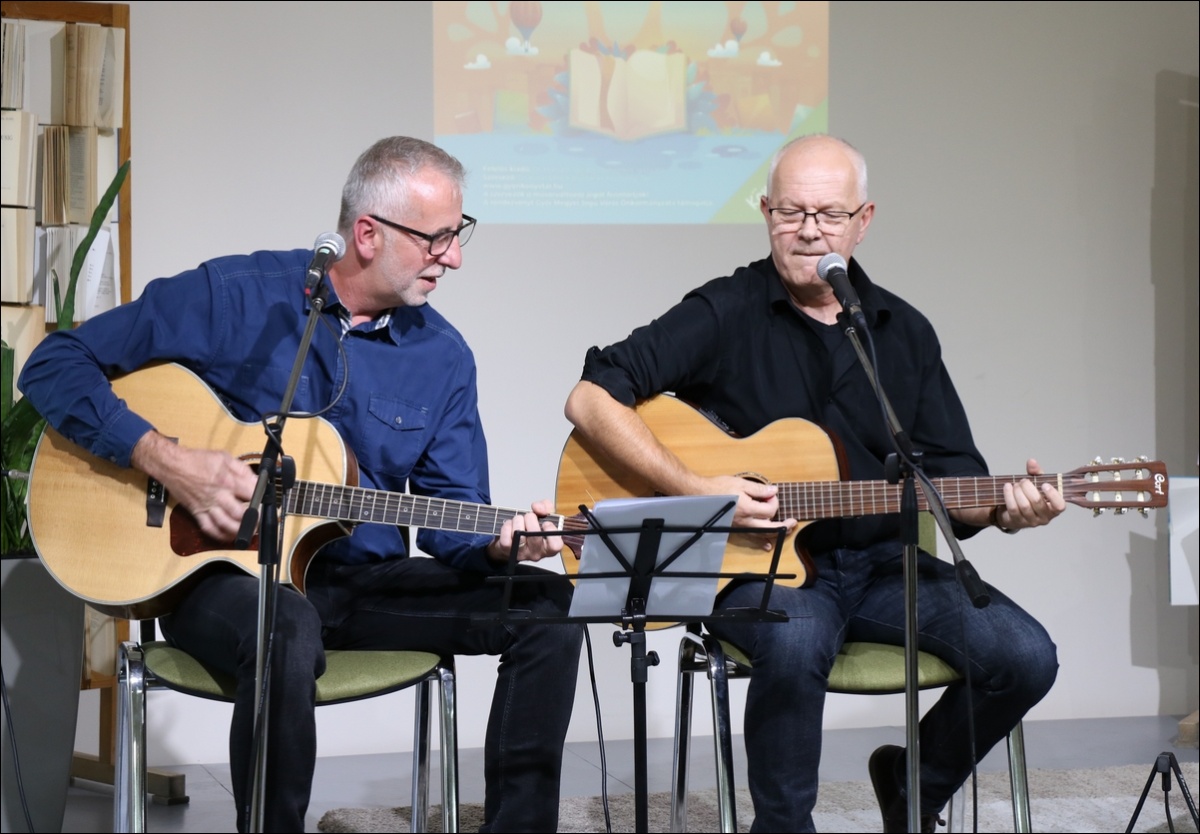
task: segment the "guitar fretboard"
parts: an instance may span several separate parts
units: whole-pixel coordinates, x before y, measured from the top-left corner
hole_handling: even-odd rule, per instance
[[[333,519],[354,523],[377,523],[493,535],[498,535],[504,522],[527,511],[342,485],[300,481],[288,492],[285,507],[290,514]],[[551,514],[542,519],[562,529],[563,517]]]
[[[812,520],[828,518],[898,513],[901,508],[901,486],[883,481],[816,481],[812,482],[788,482],[779,484],[779,517]],[[1028,475],[932,478],[948,509],[993,506],[1004,502],[1004,484],[1015,484],[1028,477],[1037,486],[1048,483],[1061,491],[1068,490],[1060,474]],[[917,502],[920,510],[927,510],[928,506],[922,491],[917,489]]]

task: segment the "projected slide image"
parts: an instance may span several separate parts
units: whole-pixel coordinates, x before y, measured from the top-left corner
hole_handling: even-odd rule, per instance
[[[470,209],[488,223],[761,223],[758,207],[771,154],[790,137],[827,130],[828,64],[828,3],[818,2],[437,2],[434,5],[434,103],[436,141],[470,168]]]

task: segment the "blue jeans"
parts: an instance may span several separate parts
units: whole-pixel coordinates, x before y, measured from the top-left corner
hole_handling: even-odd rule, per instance
[[[502,586],[486,582],[484,575],[456,570],[429,558],[403,558],[369,565],[341,566],[317,561],[308,572],[307,598],[286,587],[279,590],[270,693],[270,725],[264,813],[266,831],[303,831],[316,757],[315,680],[324,671],[324,649],[422,650],[450,655],[499,654],[499,669],[485,741],[485,831],[554,831],[557,827],[562,750],[573,704],[582,627],[568,624],[522,624],[475,621],[472,614],[499,613]],[[230,757],[239,831],[248,829],[256,666],[258,579],[244,574],[216,574],[203,579],[162,624],[171,642],[236,677],[238,685],[230,734]],[[563,616],[569,607],[570,585],[566,578],[527,567],[550,581],[515,583],[511,606],[546,616]]]
[[[744,718],[749,786],[756,814],[752,831],[812,831],[822,736],[822,716],[829,672],[842,643],[849,640],[903,645],[905,614],[903,570],[899,543],[887,542],[861,551],[837,550],[816,556],[816,584],[807,588],[774,587],[769,607],[783,611],[789,619],[782,623],[712,622],[710,631],[744,649],[753,663]],[[921,814],[937,813],[969,775],[973,761],[968,734],[968,715],[974,713],[975,759],[984,757],[1049,690],[1057,674],[1056,647],[1039,623],[994,588],[987,608],[974,609],[957,582],[953,565],[922,552],[918,564],[917,618],[920,649],[934,654],[964,673],[969,652],[971,687],[962,682],[948,686],[919,723]],[[719,600],[720,607],[757,607],[762,597],[762,584],[753,582],[730,586]]]

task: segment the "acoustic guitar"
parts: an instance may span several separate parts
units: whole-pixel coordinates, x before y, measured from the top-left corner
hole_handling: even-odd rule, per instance
[[[92,455],[48,428],[34,453],[28,493],[30,531],[37,553],[55,580],[96,609],[121,618],[143,619],[165,615],[194,582],[213,570],[260,571],[257,553],[207,538],[190,515],[155,480]],[[297,483],[284,494],[281,580],[303,592],[307,568],[318,548],[365,522],[497,535],[505,521],[526,511],[358,487],[357,462],[333,426],[321,418],[290,420],[284,441],[296,464]],[[779,483],[782,516],[803,519],[801,527],[821,518],[899,511],[899,488],[885,482],[842,482],[832,439],[822,429],[804,420],[781,420],[749,438],[734,440],[688,406],[666,396],[642,403],[638,411],[685,463],[703,474],[738,471],[764,480],[793,479]],[[179,364],[152,365],[112,381],[115,393],[160,430],[188,447],[223,450],[252,462],[264,441],[260,425],[237,420],[201,380]],[[652,496],[656,493],[639,479],[610,465],[573,432],[561,457],[556,498],[558,514],[544,518],[564,534],[566,573],[574,575],[584,536],[571,534],[587,527],[578,507],[607,498]],[[1167,504],[1167,478],[1161,462],[1085,466],[1065,475],[1037,477],[1055,483],[1069,501],[1096,510],[1162,507]],[[1019,481],[1023,476],[939,479],[949,507],[992,506],[1002,500],[1002,483]],[[722,572],[762,572],[765,552],[742,537],[730,536]],[[812,575],[792,532],[779,571],[798,575],[788,584],[803,585]]]
[[[777,579],[778,585],[805,586],[816,578],[811,563],[797,539],[799,532],[814,521],[831,518],[896,513],[900,510],[901,487],[885,481],[846,481],[836,440],[819,426],[801,418],[780,419],[747,438],[732,437],[688,404],[662,394],[641,403],[635,408],[657,439],[691,469],[704,476],[731,474],[778,486],[779,519],[794,518],[801,522],[786,537],[778,569],[780,574],[796,574],[794,579]],[[1143,513],[1168,505],[1168,479],[1163,462],[1142,460],[1104,464],[1098,459],[1091,464],[1062,474],[1044,474],[1030,478],[1036,484],[1050,483],[1060,491],[1066,501],[1098,513],[1110,507],[1120,514],[1135,508]],[[561,457],[556,490],[556,511],[569,519],[583,505],[592,506],[604,499],[655,496],[656,489],[639,476],[616,465],[575,430],[569,437]],[[1015,484],[1030,476],[1024,475],[932,478],[948,509],[996,506],[1004,502],[1003,485]],[[770,552],[762,550],[761,541],[737,533],[729,537],[721,572],[763,574],[769,567]],[[573,555],[563,553],[567,573],[577,573],[580,536],[563,538]],[[928,509],[922,492],[917,490],[919,509]],[[731,579],[721,578],[717,586],[722,589]]]
[[[120,617],[142,619],[167,614],[190,585],[211,570],[235,569],[258,575],[260,569],[256,549],[241,550],[206,537],[191,516],[145,474],[100,459],[48,428],[39,442],[31,468],[28,498],[31,534],[37,553],[50,572],[64,587],[99,610]],[[505,521],[526,511],[358,487],[357,462],[332,425],[321,418],[290,419],[284,434],[285,451],[295,459],[298,481],[280,503],[286,514],[282,536],[281,580],[304,591],[304,577],[315,551],[330,540],[349,534],[355,524],[369,522],[496,535]],[[265,443],[261,425],[236,420],[199,377],[177,364],[148,366],[113,381],[114,392],[161,431],[189,447],[221,450],[252,460]],[[561,528],[565,520],[554,515],[546,519]]]

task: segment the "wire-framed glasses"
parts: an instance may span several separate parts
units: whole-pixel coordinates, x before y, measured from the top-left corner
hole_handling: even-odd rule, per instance
[[[809,217],[813,218],[821,232],[829,234],[838,234],[845,230],[851,219],[865,208],[865,202],[853,211],[821,210],[811,212],[796,208],[784,207],[768,208],[774,230],[779,233],[792,233],[798,231]]]

